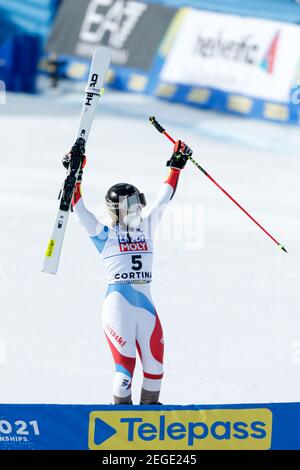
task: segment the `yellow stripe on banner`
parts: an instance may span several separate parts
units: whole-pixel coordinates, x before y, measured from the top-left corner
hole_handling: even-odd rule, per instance
[[[88,64],[80,63],[74,62],[76,63],[71,63],[71,64],[68,69],[67,74],[69,77],[77,79],[81,79],[81,78],[85,77],[89,69],[89,65]]]
[[[155,95],[158,96],[162,97],[169,98],[173,97],[176,92],[177,92],[178,86],[171,84],[163,83],[159,83],[155,91]]]
[[[174,17],[161,43],[160,50],[159,48],[159,53],[162,57],[166,57],[173,43],[177,33],[183,22],[187,14],[190,9],[188,8],[180,8]]]
[[[106,84],[110,84],[114,81],[115,77],[115,73],[114,72],[110,67],[109,70],[108,70],[105,78],[105,82]]]
[[[49,258],[52,257],[54,250],[56,242],[55,240],[50,240],[47,248],[45,256]]]
[[[250,114],[253,106],[253,100],[249,98],[237,95],[230,95],[228,98],[227,104],[227,108],[231,111],[233,111],[245,114]]]
[[[271,103],[265,103],[264,108],[263,114],[265,118],[271,119],[274,120],[279,120],[285,122],[289,120],[289,109],[287,106]]]
[[[187,95],[186,99],[190,102],[200,103],[202,104],[206,104],[209,100],[211,96],[211,92],[209,89],[199,88],[193,88]]]
[[[54,64],[49,63],[49,59],[41,59],[38,64],[38,67],[39,71],[43,71],[48,73],[52,73],[54,72],[56,68]]]
[[[133,91],[136,91],[143,92],[148,84],[149,79],[146,76],[137,74],[132,74],[129,78],[127,85],[127,88]]]

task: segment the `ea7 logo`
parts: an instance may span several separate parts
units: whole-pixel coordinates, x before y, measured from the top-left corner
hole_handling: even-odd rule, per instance
[[[97,82],[99,77],[98,74],[93,74],[91,80],[91,82],[89,86],[91,89],[96,87]],[[90,92],[91,93],[87,93],[87,96],[85,104],[87,106],[91,106],[92,101],[93,99],[94,93]]]
[[[87,11],[80,33],[80,40],[89,43],[104,43],[113,48],[121,49],[124,45],[143,13],[149,7],[145,4],[137,1],[113,0],[91,0],[88,7]],[[106,43],[107,36],[108,38]]]

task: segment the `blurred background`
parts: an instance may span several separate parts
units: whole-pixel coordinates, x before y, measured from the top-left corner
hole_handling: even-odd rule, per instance
[[[298,106],[299,102],[300,64],[298,47],[300,14],[299,2],[292,0],[213,0],[209,1],[151,0],[146,2],[117,0],[21,0],[0,0],[0,80],[5,82],[7,91],[38,93],[43,89],[37,78],[43,75],[49,78],[47,87],[58,87],[61,80],[79,81],[86,79],[93,50],[99,44],[109,45],[113,52],[113,62],[107,81],[111,88],[150,95],[170,101],[174,101],[201,108],[218,110],[240,115],[280,122],[297,124],[299,120]]]
[[[84,196],[87,206],[101,217],[105,193],[110,185],[122,181],[133,183],[145,193],[150,205],[166,176],[165,164],[173,147],[153,129],[147,118],[153,114],[175,138],[182,138],[193,148],[195,157],[205,169],[269,230],[288,250],[288,255],[282,252],[212,184],[192,165],[188,165],[182,175],[176,196],[163,222],[167,235],[157,240],[153,288],[153,296],[165,330],[166,370],[162,394],[163,403],[226,403],[299,401],[300,367],[300,220],[299,151],[300,5],[292,0],[196,0],[192,1],[54,0],[0,0],[0,74],[1,166],[0,209],[1,231],[0,256],[0,331],[1,401],[9,403],[110,403],[113,363],[101,328],[101,303],[107,289],[101,259],[74,217],[70,218],[58,274],[52,277],[41,273],[41,265],[58,205],[57,197],[65,174],[60,162],[75,140],[85,84],[93,51],[100,43],[112,48],[113,62],[107,77],[106,91],[100,102],[87,147],[88,164],[84,176]],[[137,374],[134,392],[137,402],[141,375]],[[191,232],[184,231],[187,219],[192,223]]]

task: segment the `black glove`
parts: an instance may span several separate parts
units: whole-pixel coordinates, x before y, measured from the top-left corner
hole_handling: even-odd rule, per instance
[[[63,166],[68,170],[71,162],[71,153],[69,153],[65,155],[62,161]],[[85,167],[87,160],[85,156],[84,159],[81,170],[80,170],[77,180],[79,182],[83,181],[82,180],[83,172],[83,168]]]
[[[183,142],[179,140],[175,143],[174,147],[174,151],[171,158],[167,161],[167,166],[172,167],[170,168],[180,169],[180,170],[184,168],[188,159],[188,157],[192,156],[193,153],[191,149]]]

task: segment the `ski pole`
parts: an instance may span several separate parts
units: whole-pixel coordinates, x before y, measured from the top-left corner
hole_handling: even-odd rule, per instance
[[[263,226],[232,197],[218,182],[214,180],[200,164],[190,156],[188,156],[188,159],[207,177],[227,196],[230,200],[250,218],[269,238],[275,242],[280,249],[287,253],[287,251],[284,246],[273,237]],[[151,123],[160,133],[165,135],[174,145],[175,141],[157,121],[153,115],[149,119]]]

